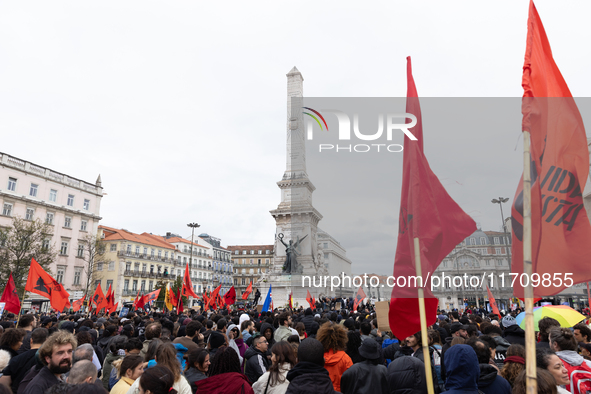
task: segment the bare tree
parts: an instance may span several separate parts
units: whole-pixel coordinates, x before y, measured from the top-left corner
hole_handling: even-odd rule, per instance
[[[97,280],[102,279],[102,271],[97,271],[97,265],[108,263],[107,259],[104,256],[104,246],[101,242],[100,236],[97,234],[89,234],[82,239],[85,245],[83,256],[82,258],[85,262],[84,273],[86,280],[84,288],[84,294],[87,295],[87,302],[92,295],[91,291],[93,292],[95,288],[94,284]]]
[[[49,272],[49,266],[55,259],[57,253],[51,242],[53,230],[52,226],[38,219],[32,221],[23,219],[16,216],[13,220],[12,227],[6,227],[0,228],[0,277],[5,284],[8,280],[9,276],[12,273],[19,296],[20,297],[25,287],[32,258],[36,260],[45,271]]]

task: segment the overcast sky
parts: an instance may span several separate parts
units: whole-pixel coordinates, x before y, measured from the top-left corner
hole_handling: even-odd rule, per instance
[[[135,1],[67,2],[5,2],[0,5],[0,123],[3,152],[93,183],[101,173],[105,194],[101,208],[102,224],[137,232],[190,234],[186,223],[200,222],[202,231],[222,239],[222,245],[273,243],[275,224],[269,212],[279,204],[280,192],[276,184],[285,170],[286,73],[295,65],[303,73],[305,97],[403,97],[406,93],[406,56],[411,56],[420,97],[520,97],[528,0],[491,2],[387,1],[364,3],[346,1],[254,2]],[[425,149],[434,170],[453,197],[486,229],[500,229],[500,213],[489,199],[500,196],[513,198],[520,170],[515,168],[521,154],[520,123],[508,124],[501,136],[504,153],[492,154],[477,136],[465,142],[466,157],[437,158],[437,147],[428,144],[428,116],[425,112]],[[591,4],[587,1],[536,1],[558,64],[574,96],[591,95],[590,56],[584,43],[591,42],[588,20]],[[390,274],[393,268],[384,262],[352,269]],[[462,183],[462,188],[482,191],[483,201],[465,201],[470,194],[452,186]],[[353,253],[357,246],[345,244],[349,237],[341,235],[342,245]],[[366,234],[364,227],[352,228],[358,234]],[[474,160],[487,160],[480,166],[473,166]],[[324,185],[315,182],[318,195]],[[391,215],[378,219],[398,221]],[[326,228],[334,218],[325,216]]]

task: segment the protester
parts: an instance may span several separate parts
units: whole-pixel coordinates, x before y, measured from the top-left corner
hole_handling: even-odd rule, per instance
[[[44,328],[35,328],[30,336],[29,345],[27,350],[15,357],[11,358],[7,367],[2,371],[2,375],[0,378],[0,383],[10,387],[14,393],[17,393],[20,384],[24,377],[35,364],[41,364],[41,360],[36,357],[36,354],[38,350],[48,337],[48,330]]]
[[[36,394],[44,392],[46,389],[64,380],[62,375],[71,369],[72,352],[76,348],[77,344],[75,337],[71,333],[64,331],[58,331],[48,337],[39,350],[39,357],[45,366],[37,374],[26,387],[24,394]]]
[[[291,314],[287,312],[283,312],[278,316],[279,326],[275,331],[274,336],[275,343],[284,340],[288,340],[286,339],[293,334],[289,327],[292,321]]]
[[[525,347],[525,332],[517,323],[514,317],[510,315],[506,315],[501,321],[504,328],[503,336],[508,343],[513,344],[519,344]]]
[[[4,369],[12,357],[16,357],[26,335],[26,331],[20,328],[8,328],[0,338],[0,357],[3,357],[2,365],[0,365],[0,369]],[[7,353],[8,355],[1,356],[3,353]]]
[[[187,364],[186,365],[185,376],[188,382],[190,383],[193,393],[195,393],[197,389],[196,382],[207,378],[207,374],[210,364],[210,359],[209,352],[205,349],[197,349],[189,352]]]
[[[551,328],[556,327],[560,327],[560,323],[555,319],[551,317],[544,317],[539,320],[538,324],[539,330],[539,342],[536,343],[536,348],[538,349],[545,348],[550,349],[549,340],[549,332]]]
[[[491,356],[488,344],[476,338],[472,338],[466,343],[473,348],[477,356],[480,372],[478,383],[479,390],[486,394],[511,394],[512,389],[508,381],[499,375],[497,369],[489,364]]]
[[[410,357],[398,357],[391,362],[387,369],[388,376],[387,377],[388,386],[391,394],[423,394],[427,392],[427,386],[425,372],[425,364],[416,358]]]
[[[306,338],[299,346],[297,355],[298,363],[287,373],[286,378],[290,382],[286,394],[336,394],[328,371],[324,367],[325,362],[324,355],[324,346],[317,339],[311,338]]]
[[[559,394],[564,394],[571,393],[563,387],[570,385],[569,373],[561,359],[557,356],[555,352],[546,348],[541,349],[537,349],[536,354],[536,364],[538,368],[545,369],[552,374]]]
[[[226,346],[222,346],[218,350],[212,360],[208,370],[208,378],[196,382],[197,389],[196,394],[254,394],[254,393],[247,377],[241,373],[239,357],[235,350]]]
[[[551,374],[547,370],[540,368],[536,368],[536,372],[537,394],[557,394],[557,387],[554,379]],[[515,381],[515,387],[513,390],[513,394],[526,394],[526,370],[523,370],[517,377]]]
[[[444,361],[446,373],[446,380],[445,384],[446,390],[446,394],[479,394],[478,381],[480,374],[479,364],[477,356],[474,350],[470,346],[461,344],[450,347],[446,353]]]
[[[78,384],[89,383],[94,384],[97,379],[97,370],[92,361],[88,360],[81,360],[72,364],[72,368],[70,370],[66,381],[70,384]]]
[[[342,374],[340,385],[342,394],[389,394],[388,377],[388,372],[385,366],[380,364],[381,357],[380,346],[373,338],[367,338],[362,344],[358,351],[362,361],[353,365]]]
[[[110,394],[123,394],[127,393],[133,384],[144,372],[144,362],[142,357],[138,355],[129,355],[124,357],[119,368],[118,375],[120,379],[113,387],[110,392]]]
[[[591,330],[587,325],[583,323],[580,323],[573,326],[573,333],[575,338],[578,343],[589,343],[591,340]]]
[[[347,331],[340,325],[328,322],[323,324],[318,331],[317,340],[321,342],[324,348],[325,366],[329,373],[335,391],[340,392],[340,382],[342,374],[353,365],[351,358],[345,352],[347,340]]]
[[[266,338],[262,336],[260,336],[253,339],[253,344],[245,353],[245,357],[246,361],[244,371],[245,369],[245,374],[252,383],[256,382],[267,370],[269,366],[269,361],[266,356],[269,344]]]
[[[289,382],[286,378],[287,373],[296,365],[296,358],[292,349],[292,347],[287,341],[279,341],[271,348],[272,356],[272,364],[266,372],[254,383],[252,387],[255,394],[284,394],[289,386]]]
[[[158,365],[145,371],[140,378],[135,381],[134,384],[138,383],[139,394],[180,394],[174,387],[175,380],[174,379],[174,373],[165,366]]]
[[[516,344],[512,344],[507,351],[507,356],[504,362],[504,366],[499,375],[507,380],[512,387],[514,387],[514,383],[516,378],[521,371],[525,369],[525,349],[523,346]]]

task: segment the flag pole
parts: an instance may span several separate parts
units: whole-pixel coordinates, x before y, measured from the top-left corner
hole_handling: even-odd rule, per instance
[[[23,294],[21,302],[20,300],[20,305],[19,312],[17,317],[17,321],[16,328],[18,328],[18,324],[19,325],[22,308],[24,301],[24,300],[26,293],[26,285],[24,289],[23,290]]]
[[[424,294],[424,290],[421,285],[418,289],[418,296],[421,330],[423,357],[424,355],[425,377],[426,375],[428,394],[434,394],[434,385],[432,375],[430,355],[428,345],[429,339],[427,330],[426,313]],[[414,237],[414,249],[416,272],[417,277],[422,278],[422,271],[420,257],[420,248],[419,237]]]
[[[527,284],[524,290],[525,312],[525,333],[526,355],[526,390],[527,394],[537,394],[536,356],[534,319],[533,314],[533,289],[531,281],[532,273],[532,229],[531,206],[531,181],[530,168],[531,164],[530,143],[530,135],[529,131],[523,131],[524,137],[524,159],[523,182],[523,195],[524,199],[523,214],[523,259],[524,273],[528,279]]]

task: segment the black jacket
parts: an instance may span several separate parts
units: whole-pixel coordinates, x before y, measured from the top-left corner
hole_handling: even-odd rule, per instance
[[[306,315],[302,318],[301,322],[304,324],[306,332],[308,335],[308,337],[311,333],[312,326],[315,321],[314,320],[314,316],[312,315]]]
[[[498,375],[497,369],[493,366],[489,364],[479,364],[480,372],[478,383],[478,387],[483,393],[488,394],[511,394],[512,390],[511,386],[507,380],[502,377]]]
[[[34,394],[45,393],[46,389],[61,382],[45,365],[39,372],[32,381],[28,384],[24,394]]]
[[[344,372],[341,378],[341,390],[343,394],[389,394],[388,377],[387,368],[383,365],[374,365],[367,361],[363,361],[352,366]]]
[[[330,394],[339,393],[334,390],[333,385],[328,372],[325,368],[310,362],[302,362],[297,363],[287,374],[286,378],[290,383],[285,394]]]
[[[505,328],[503,336],[508,343],[512,344],[519,344],[525,347],[525,331],[516,324]]]
[[[391,394],[423,394],[427,392],[427,388],[425,374],[425,368],[423,363],[417,358],[408,356],[403,356],[392,361],[388,367],[388,383]]]
[[[246,359],[245,366],[245,374],[250,381],[253,385],[269,368],[269,363],[266,355],[259,350],[253,347],[249,347],[246,351],[244,357]]]

